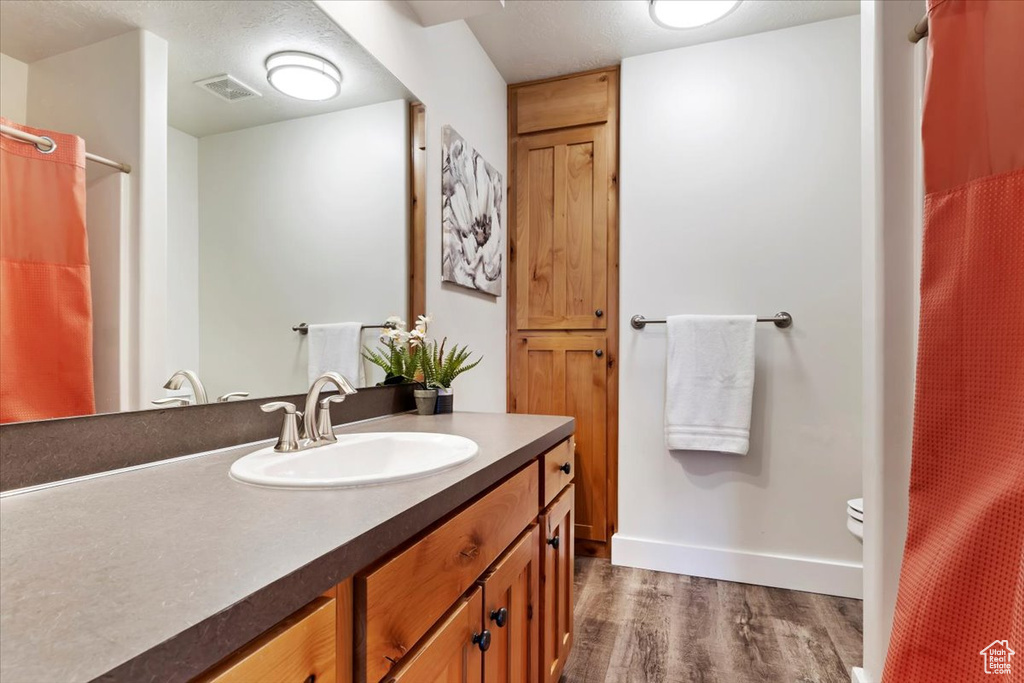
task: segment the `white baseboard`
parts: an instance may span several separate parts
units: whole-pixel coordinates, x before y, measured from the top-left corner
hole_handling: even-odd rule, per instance
[[[871,683],[867,675],[862,668],[858,667],[853,667],[851,671],[851,683]]]
[[[863,595],[862,564],[714,548],[674,544],[616,534],[612,537],[612,563],[618,565],[766,586],[861,599]]]

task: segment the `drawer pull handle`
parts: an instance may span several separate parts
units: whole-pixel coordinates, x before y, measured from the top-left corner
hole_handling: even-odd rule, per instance
[[[602,309],[597,309],[595,312],[595,316],[599,318],[603,317],[604,313]]]
[[[561,471],[565,474],[570,474],[571,470],[571,465],[568,461],[558,468]]]
[[[472,643],[477,645],[482,652],[486,652],[489,648],[491,643],[491,632],[485,628],[482,632],[473,634]]]
[[[315,674],[311,674],[305,679],[304,683],[315,683],[316,679],[316,675]]]
[[[546,543],[554,549],[558,551],[560,543],[560,539],[557,535],[556,537],[550,538],[546,540]]]
[[[491,620],[494,622],[497,627],[502,628],[506,625],[508,617],[508,612],[507,608],[503,607],[496,610],[492,610],[489,615]]]

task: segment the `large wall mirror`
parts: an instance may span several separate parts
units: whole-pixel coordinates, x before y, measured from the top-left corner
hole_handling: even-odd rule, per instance
[[[1,310],[2,423],[305,393],[312,373],[340,370],[357,386],[370,387],[382,378],[358,356],[361,344],[373,344],[390,316],[405,318],[422,302],[411,230],[417,210],[411,196],[422,159],[414,135],[423,110],[412,93],[311,2],[291,0],[248,2],[213,0],[191,2],[80,0],[74,2],[6,0],[0,4],[0,114],[3,118],[2,237],[3,279]]]

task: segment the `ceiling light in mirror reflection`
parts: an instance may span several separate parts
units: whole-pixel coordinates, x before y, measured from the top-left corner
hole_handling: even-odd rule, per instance
[[[341,72],[331,63],[315,55],[294,51],[274,53],[266,61],[268,82],[278,91],[293,98],[311,101],[321,101],[335,98],[340,93]]]
[[[650,14],[655,23],[667,28],[680,29],[701,27],[723,18],[739,6],[742,0],[650,0]]]

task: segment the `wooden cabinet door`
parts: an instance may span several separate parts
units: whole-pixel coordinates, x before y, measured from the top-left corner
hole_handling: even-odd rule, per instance
[[[484,683],[537,683],[540,671],[539,658],[539,594],[540,562],[540,527],[533,524],[481,580],[484,593],[484,624],[492,635],[491,644],[484,658]]]
[[[521,330],[574,329],[603,329],[607,328],[608,254],[608,208],[609,184],[606,129],[604,125],[584,127],[523,137],[516,139],[515,196],[515,222],[511,254],[515,285],[516,329]]]
[[[515,384],[512,412],[532,414],[569,415],[576,419],[575,444],[575,481],[578,490],[575,533],[578,538],[601,542],[608,541],[607,523],[608,495],[607,375],[605,337],[574,335],[556,336],[521,337],[514,340],[512,377]]]
[[[397,669],[383,679],[389,683],[481,683],[483,672],[483,652],[477,639],[484,632],[482,591],[478,586],[467,597],[460,600],[455,608],[428,634]],[[413,610],[417,607],[410,604],[409,609]]]
[[[572,646],[573,636],[574,534],[574,485],[570,485],[541,516],[542,548],[541,601],[541,683],[558,683]]]

